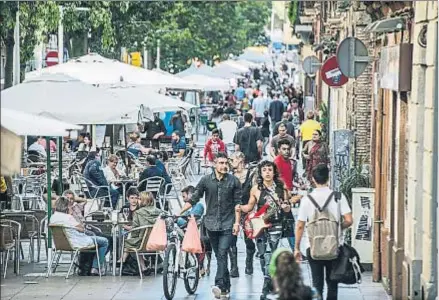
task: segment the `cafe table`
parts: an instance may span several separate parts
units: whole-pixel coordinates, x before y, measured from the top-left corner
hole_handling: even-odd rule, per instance
[[[112,253],[112,275],[116,277],[116,263],[118,259],[117,252],[118,248],[117,247],[117,238],[120,234],[120,227],[124,225],[128,225],[132,222],[126,221],[123,217],[119,217],[120,214],[117,213],[117,211],[113,211],[111,220],[98,221],[96,220],[85,220],[84,223],[87,224],[92,225],[96,227],[105,226],[111,226],[111,232],[113,244]],[[120,250],[123,251],[123,249]]]

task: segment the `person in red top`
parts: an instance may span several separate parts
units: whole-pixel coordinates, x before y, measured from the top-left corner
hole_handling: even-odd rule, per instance
[[[204,153],[205,161],[213,162],[215,155],[219,152],[226,152],[226,148],[224,143],[219,137],[219,131],[218,129],[214,129],[213,131],[212,129],[212,136],[206,143],[204,149]]]
[[[291,148],[291,142],[287,139],[281,139],[278,143],[278,155],[274,158],[274,162],[278,169],[280,174],[280,176],[286,187],[288,191],[292,191],[293,187],[293,170],[292,165],[290,160]]]

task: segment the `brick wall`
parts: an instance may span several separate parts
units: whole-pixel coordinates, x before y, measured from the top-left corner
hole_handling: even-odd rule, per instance
[[[372,88],[372,64],[369,64],[365,71],[355,80],[351,78],[347,88],[347,107],[346,112],[347,128],[355,131],[354,156],[355,154],[356,163],[370,164],[371,150],[371,138],[372,98],[373,89]],[[369,34],[363,31],[367,24],[359,24],[354,28],[355,32],[355,36],[364,42],[369,49],[370,56],[372,56],[372,44],[370,41]]]

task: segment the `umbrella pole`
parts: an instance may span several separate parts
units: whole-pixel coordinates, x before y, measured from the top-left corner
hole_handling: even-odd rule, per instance
[[[51,259],[52,257],[52,234],[49,225],[52,212],[52,200],[51,179],[51,166],[50,145],[50,138],[46,136],[46,144],[47,166],[46,170],[47,180],[47,209],[48,217],[47,226],[48,226],[47,230],[48,234],[47,237],[48,247],[47,268],[49,268]],[[49,270],[49,273],[51,273],[51,270]]]
[[[62,160],[62,155],[63,151],[62,147],[63,143],[62,141],[62,137],[59,137],[58,140],[58,171],[59,175],[58,180],[58,195],[60,195],[61,196],[63,192],[63,185]]]
[[[110,125],[110,150],[111,154],[114,154],[114,124]]]
[[[125,158],[126,174],[130,173],[129,172],[129,168],[128,166],[129,162],[128,158],[127,137],[126,126],[124,123],[123,128],[124,141],[125,149]],[[125,199],[124,200],[125,202]]]

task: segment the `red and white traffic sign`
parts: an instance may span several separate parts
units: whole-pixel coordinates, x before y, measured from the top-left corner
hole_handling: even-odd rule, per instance
[[[46,63],[47,67],[53,66],[58,64],[59,63],[58,58],[58,52],[56,51],[49,51],[46,55]]]
[[[348,77],[342,74],[339,67],[336,56],[331,57],[325,61],[320,70],[320,74],[322,78],[322,79],[328,86],[333,87],[340,87],[348,82]]]

